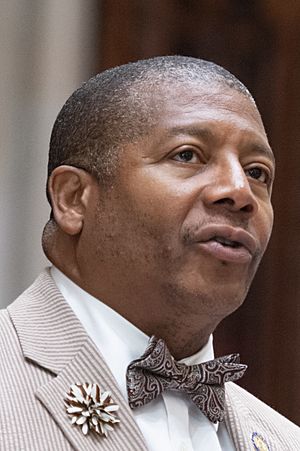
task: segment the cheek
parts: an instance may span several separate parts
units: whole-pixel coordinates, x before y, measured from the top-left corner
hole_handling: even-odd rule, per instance
[[[176,188],[172,190],[168,187],[159,182],[156,184],[152,182],[144,191],[137,193],[133,196],[129,194],[125,199],[126,211],[124,212],[128,218],[128,222],[135,222],[137,227],[142,227],[146,232],[147,228],[151,234],[159,237],[166,233],[172,235],[180,228],[185,216],[187,208],[187,203],[183,195]]]
[[[122,181],[111,192],[110,201],[105,203],[104,208],[99,205],[99,223],[106,236],[106,248],[108,242],[114,248],[116,243],[120,244],[117,249],[127,251],[128,255],[155,260],[174,258],[174,254],[178,254],[180,232],[191,203],[191,189],[185,188],[183,183],[176,183],[168,177],[162,175],[154,177],[153,170],[151,167],[146,174],[144,170],[142,175],[136,172],[126,179],[126,183]]]
[[[104,258],[108,257],[112,260],[116,258],[126,260],[131,263],[142,259],[149,261],[151,257],[151,254],[155,254],[155,248],[157,248],[159,239],[164,233],[165,222],[155,210],[150,200],[147,202],[137,198],[123,196],[116,199],[105,205],[99,205],[95,214],[94,228],[91,232],[93,236],[93,240],[97,245],[97,253],[99,257]]]

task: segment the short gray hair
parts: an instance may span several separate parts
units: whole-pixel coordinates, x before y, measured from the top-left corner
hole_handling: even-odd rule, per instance
[[[217,64],[200,59],[182,56],[162,56],[130,63],[107,70],[91,78],[73,93],[62,108],[55,122],[51,136],[49,154],[48,177],[56,167],[65,164],[82,168],[95,175],[100,182],[104,182],[107,178],[113,174],[116,166],[118,151],[122,144],[131,142],[148,133],[158,119],[156,112],[162,104],[164,93],[175,86],[188,86],[192,83],[221,84],[235,90],[253,100],[247,88],[232,74]]]

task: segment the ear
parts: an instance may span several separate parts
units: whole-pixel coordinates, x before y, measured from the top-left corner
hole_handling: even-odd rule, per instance
[[[94,178],[84,170],[69,166],[63,165],[54,169],[49,179],[48,186],[49,193],[54,217],[57,224],[64,232],[70,235],[74,235],[79,234],[82,230],[86,211],[89,199],[92,193],[92,189],[95,184]]]

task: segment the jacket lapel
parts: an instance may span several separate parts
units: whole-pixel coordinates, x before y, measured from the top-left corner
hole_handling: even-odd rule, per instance
[[[251,407],[249,403],[249,394],[236,384],[229,382],[226,385],[226,411],[225,422],[228,430],[233,440],[237,450],[246,451],[252,451],[255,449],[270,450],[278,448],[274,440],[274,436],[270,436],[270,425],[266,421],[266,417],[260,416],[258,400],[256,400],[256,405]],[[256,449],[254,444],[258,439],[260,443]]]
[[[74,449],[91,451],[104,449],[110,451],[146,451],[147,449],[140,431],[135,421],[126,401],[123,397],[111,372],[95,345],[90,339],[79,321],[57,288],[47,269],[22,296],[9,307],[9,312],[17,332],[23,352],[25,358],[49,371],[53,376],[37,388],[35,395],[55,420]],[[111,392],[113,400],[120,406],[118,413],[121,422],[114,425],[114,430],[108,434],[107,438],[98,435],[93,432],[84,436],[79,426],[71,425],[71,421],[65,410],[64,398],[71,385],[78,383],[90,382],[97,383],[102,390]]]

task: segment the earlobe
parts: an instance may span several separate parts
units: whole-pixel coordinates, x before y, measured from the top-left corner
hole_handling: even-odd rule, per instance
[[[85,214],[92,182],[92,176],[82,169],[79,169],[71,166],[63,165],[54,169],[49,179],[48,188],[51,201],[54,218],[60,229],[69,235],[76,235],[81,233],[83,227]]]

